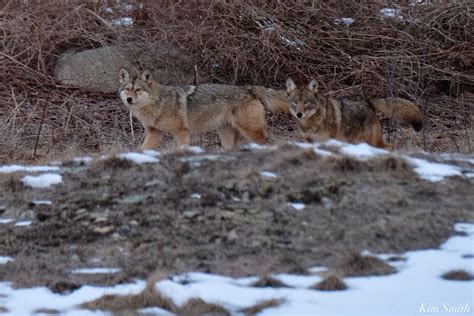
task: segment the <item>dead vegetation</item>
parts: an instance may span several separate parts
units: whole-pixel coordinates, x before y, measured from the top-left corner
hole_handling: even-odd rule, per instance
[[[321,281],[313,286],[312,288],[317,290],[324,291],[339,291],[344,290],[348,288],[344,281],[338,277],[334,275],[330,275],[326,277]]]
[[[140,142],[143,131],[138,123],[132,125],[135,137],[132,141],[128,115],[115,94],[92,93],[62,86],[53,78],[55,64],[61,53],[70,50],[81,50],[119,44],[146,45],[149,50],[166,45],[175,50],[187,52],[186,68],[195,65],[214,82],[233,84],[259,84],[281,88],[288,76],[301,83],[316,77],[325,93],[337,97],[402,96],[416,101],[423,109],[427,128],[423,133],[421,147],[427,150],[472,151],[472,116],[469,104],[473,102],[472,47],[473,1],[438,2],[427,5],[411,5],[405,1],[390,4],[397,10],[394,17],[383,17],[379,11],[386,6],[378,1],[364,3],[327,1],[298,2],[290,1],[267,2],[236,1],[232,2],[204,1],[197,2],[167,1],[146,2],[131,0],[120,3],[68,1],[38,2],[6,1],[1,8],[2,42],[0,74],[0,134],[0,161],[15,160],[32,160],[61,155],[67,152],[99,152],[113,147],[132,148]],[[295,125],[287,116],[274,116],[270,121],[273,141],[294,137]],[[214,146],[218,141],[214,133],[194,140],[205,146]],[[400,132],[396,125],[387,123],[388,139],[394,140]],[[133,20],[133,26],[115,25],[114,19],[126,16]],[[355,20],[348,26],[342,22],[344,16]],[[123,10],[123,4],[130,4],[132,9]]]
[[[458,270],[452,270],[445,273],[441,276],[442,278],[446,280],[465,281],[469,281],[474,280],[474,275],[469,272],[465,270],[460,269]]]
[[[267,275],[258,279],[258,280],[251,284],[251,286],[256,287],[269,287],[276,288],[289,287],[281,281],[269,275]]]
[[[248,316],[252,316],[258,314],[264,310],[270,308],[275,308],[281,305],[285,301],[282,299],[269,299],[271,300],[266,300],[259,302],[256,304],[250,307],[245,308],[240,310],[240,312]]]
[[[378,276],[391,274],[396,272],[396,269],[386,263],[380,259],[375,257],[366,255],[362,255],[358,253],[353,253],[341,259],[336,265],[336,270],[342,275],[347,277],[350,276]]]

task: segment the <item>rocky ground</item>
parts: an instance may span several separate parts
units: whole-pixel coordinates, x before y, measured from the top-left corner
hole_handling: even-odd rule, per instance
[[[453,234],[453,224],[460,221],[474,222],[473,181],[468,176],[473,169],[472,158],[443,157],[460,170],[459,175],[434,182],[422,179],[408,160],[397,154],[382,155],[367,158],[335,153],[339,149],[324,145],[318,149],[288,144],[275,148],[269,147],[257,149],[243,148],[230,152],[188,152],[152,153],[148,156],[160,161],[140,164],[115,156],[88,161],[72,160],[64,162],[58,167],[63,182],[48,188],[32,188],[24,184],[25,172],[0,173],[0,217],[5,220],[0,226],[0,255],[13,257],[14,261],[0,265],[0,279],[11,281],[15,287],[46,286],[55,292],[64,293],[86,284],[110,285],[146,277],[152,273],[171,274],[189,271],[201,271],[231,276],[266,275],[272,272],[303,273],[308,268],[320,265],[334,266],[340,259],[361,251],[394,253],[437,246]],[[72,274],[74,268],[113,267],[121,270],[114,274]],[[431,156],[429,160],[442,159]]]

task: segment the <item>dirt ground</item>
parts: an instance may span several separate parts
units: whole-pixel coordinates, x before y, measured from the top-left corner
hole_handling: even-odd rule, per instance
[[[148,276],[155,272],[170,274],[188,271],[201,271],[234,276],[265,275],[271,272],[305,273],[307,268],[320,265],[333,266],[338,259],[351,253],[362,251],[399,253],[409,250],[436,247],[453,233],[453,223],[461,221],[474,221],[473,181],[455,176],[437,184],[420,179],[404,161],[394,157],[361,162],[347,157],[319,157],[314,152],[291,145],[284,145],[278,150],[255,150],[241,149],[230,152],[208,152],[199,155],[185,152],[162,153],[159,163],[138,165],[126,160],[115,158],[97,160],[89,165],[68,161],[62,165],[63,183],[48,189],[34,189],[23,186],[21,182],[22,173],[0,174],[0,217],[34,221],[30,226],[15,227],[13,223],[0,225],[0,255],[13,257],[14,261],[0,265],[0,279],[12,281],[17,288],[43,284],[56,292],[64,293],[86,284],[114,284]],[[73,268],[112,267],[122,269],[118,274],[79,275],[70,273]],[[290,206],[293,201],[306,204],[304,210],[297,210]],[[35,205],[32,200],[52,200],[52,205]],[[277,177],[262,177],[261,171],[273,172]]]

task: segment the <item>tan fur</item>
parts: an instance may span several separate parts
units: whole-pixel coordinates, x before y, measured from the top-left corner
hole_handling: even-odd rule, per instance
[[[190,135],[205,132],[212,130],[217,130],[224,148],[229,149],[234,148],[241,134],[251,141],[261,144],[266,143],[267,136],[266,109],[275,112],[288,112],[288,105],[285,91],[278,91],[257,86],[236,86],[217,84],[204,84],[196,86],[163,86],[152,80],[150,71],[144,71],[138,76],[131,78],[127,69],[121,69],[120,74],[121,85],[119,92],[121,99],[135,117],[141,122],[145,129],[145,139],[140,149],[150,149],[155,147],[165,132],[171,133],[174,137],[178,146],[185,146],[190,144]]]
[[[306,86],[297,87],[292,80],[287,79],[287,94],[289,111],[296,119],[305,139],[310,140],[325,138],[333,138],[353,143],[364,142],[376,147],[391,148],[390,144],[385,144],[382,138],[382,127],[374,111],[380,111],[389,117],[405,121],[411,124],[415,130],[420,130],[422,126],[422,115],[417,106],[408,100],[400,98],[384,98],[372,99],[365,102],[346,100],[338,100],[326,97],[318,93],[318,84],[313,80]]]

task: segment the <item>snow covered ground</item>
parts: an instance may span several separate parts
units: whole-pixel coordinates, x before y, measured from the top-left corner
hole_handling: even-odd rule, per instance
[[[397,273],[386,276],[360,277],[352,277],[343,279],[350,289],[342,291],[326,292],[309,288],[322,279],[318,274],[306,275],[276,274],[272,276],[289,286],[282,288],[263,287],[263,288],[251,287],[258,277],[249,277],[237,279],[223,276],[194,272],[178,275],[158,282],[155,286],[158,291],[169,298],[179,307],[192,298],[202,298],[205,302],[221,305],[230,311],[232,315],[243,315],[237,311],[262,301],[279,298],[283,302],[278,306],[263,310],[259,315],[265,316],[292,315],[415,315],[428,310],[451,308],[466,312],[461,314],[472,315],[473,307],[474,281],[454,281],[442,279],[441,275],[448,271],[462,269],[474,274],[474,224],[459,223],[455,226],[455,230],[464,234],[450,238],[437,249],[407,252],[402,256],[405,260],[391,264],[397,269]],[[36,310],[47,308],[57,310],[63,315],[109,315],[102,312],[94,312],[77,309],[79,304],[96,299],[106,294],[126,295],[140,293],[145,287],[145,282],[137,280],[133,283],[107,287],[84,286],[70,294],[62,295],[52,293],[47,288],[13,289],[9,282],[0,282],[0,306],[8,311],[4,315],[33,315]],[[163,309],[144,309],[148,313],[163,315]],[[12,258],[2,257],[0,264],[6,264]],[[82,270],[86,273],[102,273],[102,270]],[[320,268],[309,270],[315,273],[325,270]],[[380,257],[386,259],[391,256],[383,253]],[[105,269],[106,273],[116,272],[111,269]]]

